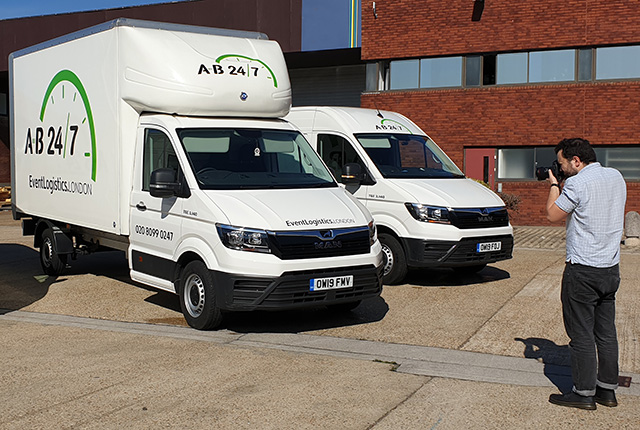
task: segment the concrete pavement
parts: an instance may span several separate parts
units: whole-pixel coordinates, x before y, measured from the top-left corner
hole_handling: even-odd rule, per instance
[[[548,404],[547,397],[568,383],[568,353],[559,310],[559,282],[564,255],[557,242],[539,247],[521,240],[517,229],[515,259],[493,265],[474,276],[460,279],[448,271],[412,272],[406,285],[386,287],[381,299],[365,302],[349,315],[335,315],[325,311],[241,314],[231,316],[223,330],[205,333],[185,328],[174,296],[137,287],[127,280],[126,263],[118,253],[90,256],[75,263],[70,274],[57,279],[41,278],[36,253],[29,246],[31,238],[20,238],[15,224],[0,215],[0,308],[9,309],[0,318],[3,366],[0,370],[0,428],[176,428],[393,428],[542,428],[562,426],[637,428],[640,416],[638,327],[640,295],[637,284],[640,253],[623,249],[622,284],[617,300],[622,373],[634,378],[630,387],[619,391],[620,407],[581,412]]]

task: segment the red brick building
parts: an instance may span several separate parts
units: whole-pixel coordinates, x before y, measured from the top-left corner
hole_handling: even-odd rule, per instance
[[[379,0],[362,3],[362,59],[369,63],[367,90],[361,98],[362,106],[398,111],[413,119],[436,141],[469,176],[486,180],[497,190],[520,197],[519,211],[511,218],[515,225],[547,225],[543,208],[548,192],[548,184],[534,179],[535,166],[549,165],[554,155],[551,148],[564,137],[585,137],[596,147],[600,162],[621,169],[628,184],[627,211],[640,211],[640,22],[640,3],[620,0],[541,0],[534,2],[452,0],[447,2],[432,0]]]

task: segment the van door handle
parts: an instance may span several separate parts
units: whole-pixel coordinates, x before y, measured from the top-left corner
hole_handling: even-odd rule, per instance
[[[139,202],[136,206],[137,209],[141,211],[146,211],[147,208],[144,202]]]

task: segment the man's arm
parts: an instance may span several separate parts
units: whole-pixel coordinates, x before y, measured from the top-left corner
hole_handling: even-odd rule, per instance
[[[551,184],[547,201],[546,205],[547,219],[551,222],[559,222],[565,220],[569,214],[558,207],[555,202],[560,195],[560,188],[557,180],[554,176],[550,170],[549,175],[548,182]]]

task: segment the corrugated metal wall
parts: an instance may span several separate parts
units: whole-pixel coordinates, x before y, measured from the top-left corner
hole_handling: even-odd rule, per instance
[[[365,89],[365,65],[345,65],[341,66],[295,69],[289,70],[292,87],[292,106],[319,105],[360,107],[360,95]]]

